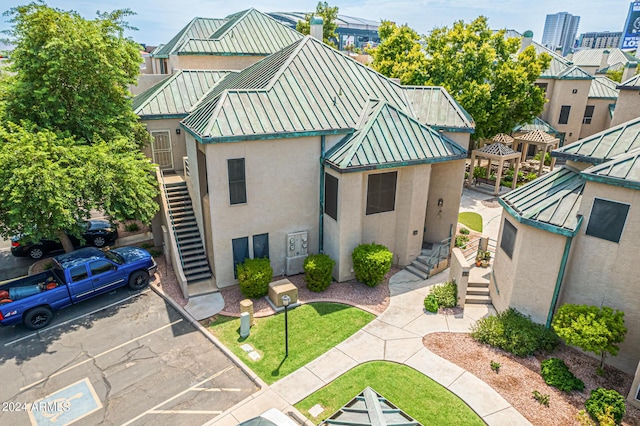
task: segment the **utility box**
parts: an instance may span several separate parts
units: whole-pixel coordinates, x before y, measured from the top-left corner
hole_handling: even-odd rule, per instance
[[[290,233],[286,235],[286,248],[285,275],[293,275],[301,273],[304,271],[303,264],[308,254],[308,231],[301,231],[300,232]]]

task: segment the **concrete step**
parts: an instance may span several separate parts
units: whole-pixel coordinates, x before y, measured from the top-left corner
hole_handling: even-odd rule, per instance
[[[203,273],[207,273],[211,274],[210,269],[207,262],[206,266],[201,266],[188,269],[183,268],[183,271],[188,280],[190,276],[198,275]]]
[[[184,182],[174,182],[165,184],[165,188],[167,188],[167,190],[171,188],[172,189],[181,187],[185,187],[186,189],[186,182],[182,181]]]
[[[214,280],[212,280],[210,276],[194,280],[193,280],[187,284],[187,291],[190,298],[203,295],[217,292],[218,290],[215,284]]]
[[[180,199],[182,200],[177,200],[173,201],[169,200],[168,205],[170,210],[178,208],[188,208],[186,207],[192,208],[192,203],[190,199]]]
[[[469,287],[480,288],[487,288],[489,287],[489,283],[488,281],[486,282],[469,282],[467,285],[468,289]]]
[[[204,248],[202,244],[194,244],[186,246],[181,246],[181,256],[184,260],[189,258],[193,258],[195,256],[199,256],[204,254]]]
[[[195,217],[193,216],[185,216],[173,221],[174,223],[174,228],[178,229],[183,228],[193,227],[197,227],[197,223]]]
[[[466,292],[467,296],[489,296],[490,292],[489,293],[489,288],[479,287],[468,287]]]
[[[430,273],[430,268],[424,263],[417,260],[413,260],[410,265],[419,270],[420,270],[425,273],[428,274]]]
[[[190,227],[191,228],[177,229],[175,230],[178,240],[182,240],[201,235],[199,234],[198,228]]]
[[[475,296],[470,296],[472,297],[467,296],[465,300],[465,303],[470,304],[484,304],[488,305],[492,304],[491,299],[489,296],[481,296],[477,295]]]
[[[193,270],[198,269],[204,267],[209,267],[207,259],[203,256],[199,258],[190,259],[186,262],[183,258],[183,270],[185,273],[189,270]]]
[[[409,265],[405,267],[405,269],[418,277],[423,280],[428,278],[428,274],[423,271],[418,269],[411,265]]]
[[[198,243],[202,244],[201,238],[200,238],[199,234],[195,237],[186,238],[182,239],[179,239],[178,244],[181,246],[188,244],[194,243]]]

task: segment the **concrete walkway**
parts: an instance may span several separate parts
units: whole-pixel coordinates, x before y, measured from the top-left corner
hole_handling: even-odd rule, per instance
[[[499,232],[501,216],[503,211],[502,207],[496,204],[498,207],[490,207],[486,205],[488,200],[498,200],[495,196],[487,194],[464,187],[460,205],[460,212],[474,212],[480,214],[483,219],[483,234],[491,239],[496,240]]]
[[[432,285],[448,281],[448,269],[427,280],[421,280],[407,271],[401,271],[391,278],[389,284],[391,295],[390,304],[386,311],[361,330],[320,357],[259,392],[209,423],[213,425],[234,425],[251,418],[272,407],[291,414],[300,420],[304,419],[293,405],[327,384],[357,365],[368,361],[383,360],[404,364],[418,370],[442,385],[462,399],[489,425],[531,425],[528,421],[501,396],[487,384],[463,369],[436,355],[423,346],[422,337],[431,332],[468,332],[471,325],[479,319],[495,312],[492,307],[477,305],[466,305],[462,315],[456,316],[424,313],[423,300]]]

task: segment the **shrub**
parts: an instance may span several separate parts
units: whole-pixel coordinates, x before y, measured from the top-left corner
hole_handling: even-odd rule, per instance
[[[460,228],[459,232],[464,235],[468,235],[470,234],[470,230],[466,228]]]
[[[49,270],[53,268],[53,263],[51,262],[49,262],[43,265],[43,270],[45,271]]]
[[[335,261],[325,254],[312,254],[306,258],[304,262],[305,280],[308,289],[315,292],[320,292],[326,290],[332,282],[332,270],[335,264]]]
[[[464,248],[466,247],[466,243],[469,241],[469,237],[466,235],[457,235],[455,239],[455,247],[459,247]]]
[[[424,308],[429,312],[436,313],[438,310],[438,304],[436,300],[435,295],[431,294],[429,294],[424,300]]]
[[[616,424],[620,424],[625,413],[626,412],[625,399],[621,394],[614,390],[610,390],[603,388],[598,388],[591,391],[591,394],[585,403],[585,407],[588,413],[595,419],[606,418],[609,414],[615,420]]]
[[[543,378],[548,385],[553,386],[563,391],[569,392],[573,390],[577,390],[581,391],[584,389],[584,385],[583,381],[577,378],[569,369],[562,359],[555,358],[551,358],[541,362],[541,374]]]
[[[133,222],[125,225],[125,230],[128,232],[135,232],[139,231],[139,227],[137,223]]]
[[[545,329],[543,325],[535,323],[528,317],[512,308],[497,314],[480,319],[472,328],[472,337],[481,342],[502,349],[515,355],[524,357],[532,354],[539,350],[551,351],[559,344],[559,339],[552,330]]]
[[[162,250],[152,248],[148,250],[151,256],[155,258],[160,256],[163,254]]]
[[[267,295],[269,282],[272,280],[273,272],[268,258],[260,258],[258,259],[247,259],[242,263],[237,265],[237,276],[239,283],[240,289],[243,295],[248,298],[258,298]]]
[[[501,366],[501,364],[492,360],[491,359],[490,365],[491,369],[497,373],[498,373]]]
[[[454,280],[440,285],[433,286],[430,291],[430,296],[431,294],[435,297],[438,307],[451,308],[457,306],[457,286]]]
[[[550,166],[551,162],[551,156],[549,152],[546,152],[545,154],[544,161],[544,165],[549,166]],[[534,159],[539,161],[541,157],[541,153],[539,152],[535,154]]]
[[[141,244],[140,243],[140,247],[144,249],[149,249],[154,247],[154,244],[146,242]]]
[[[540,404],[545,406],[548,407],[549,405],[550,394],[543,394],[536,390],[535,389],[532,393],[535,400],[539,402]]]
[[[486,177],[486,175],[487,171],[485,167],[476,166],[475,168],[474,166],[473,175],[475,177]]]
[[[352,254],[355,275],[357,280],[369,286],[376,286],[382,281],[386,273],[390,271],[393,255],[385,245],[373,244],[361,244],[355,248]]]

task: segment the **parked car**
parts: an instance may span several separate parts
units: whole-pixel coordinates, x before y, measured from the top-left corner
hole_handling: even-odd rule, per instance
[[[85,229],[82,234],[83,242],[76,237],[69,235],[75,249],[88,244],[99,248],[112,243],[117,239],[117,228],[107,220],[97,219],[93,219],[82,223],[82,225]],[[27,235],[12,237],[11,251],[14,256],[19,257],[29,256],[33,259],[40,259],[48,253],[63,249],[61,242],[57,239],[53,240],[43,239],[38,242],[32,242]]]

